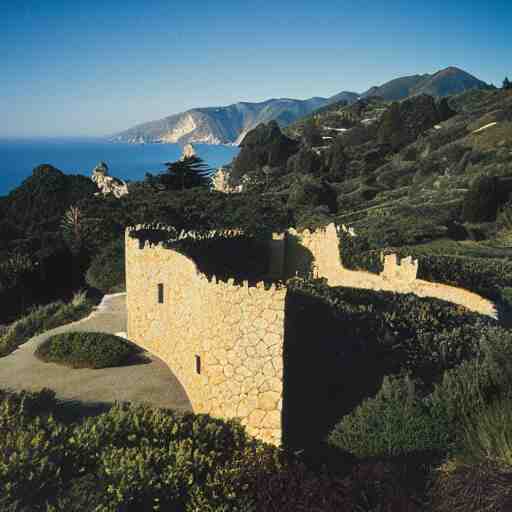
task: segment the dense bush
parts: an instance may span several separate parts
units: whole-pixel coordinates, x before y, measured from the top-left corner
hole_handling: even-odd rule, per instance
[[[413,384],[409,377],[385,379],[381,389],[374,398],[369,399],[341,420],[330,435],[330,442],[341,449],[349,451],[359,456],[386,456],[426,451],[445,453],[461,446],[466,434],[465,425],[479,416],[486,405],[501,396],[509,396],[512,389],[512,334],[507,330],[497,327],[487,327],[480,330],[478,336],[478,356],[446,371],[442,378],[429,393],[420,381],[419,386]]]
[[[92,310],[92,303],[86,298],[84,293],[75,294],[75,298],[70,303],[57,302],[35,308],[30,313],[11,324],[0,338],[0,357],[7,355],[34,336],[64,324],[78,320],[89,314]]]
[[[499,178],[494,176],[482,176],[475,180],[470,189],[465,195],[462,214],[464,219],[469,222],[486,222],[496,220],[498,209],[507,199],[499,182]]]
[[[449,445],[450,440],[449,433],[444,429],[445,425],[433,417],[430,410],[417,394],[414,382],[407,378],[398,378],[394,379],[387,377],[384,381],[380,390],[376,397],[365,401],[350,414],[343,418],[330,435],[329,439],[332,444],[342,449],[349,451],[359,457],[384,456],[397,456],[416,452],[435,451],[443,452]]]
[[[102,333],[88,332],[70,332],[52,336],[38,346],[35,355],[46,362],[52,362],[76,368],[101,368],[119,366],[129,363],[141,352],[139,348],[114,335]]]
[[[104,293],[112,293],[125,291],[125,256],[124,239],[118,239],[108,245],[103,249],[93,258],[90,266],[86,274],[86,281],[89,286],[98,289]]]
[[[420,298],[412,294],[397,294],[390,292],[380,292],[369,290],[345,288],[331,288],[320,282],[303,282],[295,280],[289,283],[289,288],[319,298],[331,307],[339,319],[339,332],[359,331],[361,337],[369,340],[374,340],[388,349],[389,373],[403,371],[411,372],[415,378],[420,378],[427,383],[435,382],[447,370],[455,367],[465,360],[474,357],[480,348],[480,333],[496,323],[491,319],[472,312],[462,307],[432,298]]]
[[[0,396],[0,509],[8,511],[104,510],[111,511],[172,510],[178,512],[212,511],[267,512],[298,511],[373,510],[377,507],[407,501],[406,495],[392,474],[377,467],[355,467],[344,479],[320,470],[310,470],[296,457],[248,437],[241,426],[233,421],[226,422],[203,415],[185,414],[139,406],[115,406],[109,412],[74,423],[60,423],[46,413],[55,408],[54,398],[46,392],[40,395]],[[407,510],[406,506],[389,510]]]

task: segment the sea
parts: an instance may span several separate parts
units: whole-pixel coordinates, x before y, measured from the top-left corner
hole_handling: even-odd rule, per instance
[[[142,180],[147,172],[156,174],[165,170],[165,163],[178,160],[182,153],[182,147],[178,144],[139,144],[113,143],[104,139],[82,138],[53,138],[19,139],[0,139],[0,196],[6,195],[31,175],[34,168],[42,164],[49,164],[67,174],[79,174],[90,176],[95,166],[102,161],[108,165],[110,175],[129,181]],[[219,145],[193,144],[197,154],[211,167],[215,169],[227,164],[238,154],[239,148],[235,146]]]

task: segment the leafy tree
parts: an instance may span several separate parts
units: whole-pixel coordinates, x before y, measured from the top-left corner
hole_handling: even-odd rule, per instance
[[[401,118],[400,105],[398,102],[393,102],[386,112],[382,116],[378,133],[378,139],[380,144],[390,144],[393,148],[397,148],[402,144],[401,135],[402,127],[403,123]]]
[[[309,118],[311,119],[306,120],[304,124],[303,131],[303,138],[306,144],[311,147],[318,146],[322,144],[322,137],[320,129],[313,118]]]
[[[179,161],[166,163],[167,169],[166,173],[160,175],[160,182],[167,190],[183,190],[196,187],[200,187],[211,188],[211,181],[212,169],[199,157],[194,155],[189,157],[185,157]]]
[[[509,81],[508,77],[505,77],[505,78],[503,82],[503,88],[504,90],[508,90],[512,89],[512,82]]]
[[[462,214],[465,221],[472,222],[488,222],[496,220],[498,208],[506,201],[506,189],[500,185],[499,178],[494,176],[480,176],[473,184],[466,194],[464,200]]]

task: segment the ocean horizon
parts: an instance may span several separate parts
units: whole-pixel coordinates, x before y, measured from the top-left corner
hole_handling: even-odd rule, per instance
[[[179,160],[184,146],[177,144],[133,144],[113,142],[99,138],[73,137],[41,138],[0,138],[0,196],[6,195],[31,175],[34,168],[42,164],[49,164],[67,174],[78,174],[90,176],[95,166],[103,160],[108,166],[110,174],[127,181],[142,180],[146,173],[158,173],[164,171],[166,162]],[[212,168],[218,168],[229,163],[238,154],[239,148],[235,146],[220,145],[194,144],[197,154]]]

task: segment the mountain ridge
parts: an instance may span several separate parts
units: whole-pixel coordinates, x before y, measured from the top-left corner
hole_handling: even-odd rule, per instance
[[[401,100],[413,95],[426,94],[440,97],[465,91],[469,89],[489,87],[486,83],[458,68],[451,66],[432,74],[414,75],[399,77],[381,85],[372,87],[361,94],[349,91],[344,91],[329,97],[316,96],[303,100],[288,98],[273,98],[259,102],[238,102],[225,106],[194,108],[153,121],[143,123],[108,137],[112,142],[146,143],[174,143],[239,144],[248,132],[260,124],[275,121],[283,128],[321,108],[342,101],[353,103],[359,99],[371,96],[380,96],[388,100]]]

